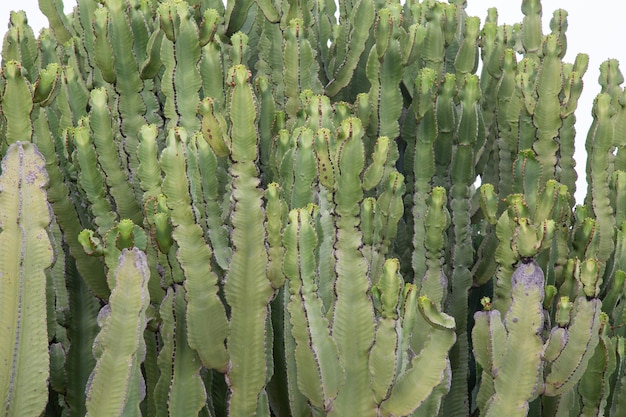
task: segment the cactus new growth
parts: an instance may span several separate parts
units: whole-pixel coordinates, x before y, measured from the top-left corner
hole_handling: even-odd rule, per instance
[[[625,309],[626,240],[626,95],[617,61],[604,62],[586,145],[587,198],[575,206],[574,117],[589,59],[582,54],[565,63],[567,12],[557,9],[545,34],[540,0],[521,0],[520,24],[500,26],[495,8],[484,19],[466,14],[465,0],[382,1],[168,0],[79,0],[72,14],[64,15],[61,0],[38,0],[50,24],[35,37],[24,12],[13,12],[3,41],[0,90],[0,416],[135,416],[414,417],[626,415]]]

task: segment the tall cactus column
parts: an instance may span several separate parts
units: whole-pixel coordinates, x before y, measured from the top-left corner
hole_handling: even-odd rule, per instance
[[[477,399],[478,406],[481,411],[481,416],[526,416],[529,408],[529,403],[539,392],[541,388],[540,376],[542,367],[541,358],[543,345],[540,335],[544,320],[542,303],[544,296],[544,275],[535,261],[518,265],[512,277],[512,304],[501,322],[500,311],[487,309],[474,315],[476,322],[472,335],[476,359],[483,370],[481,387]]]
[[[231,156],[233,162],[230,171],[233,178],[232,191],[234,202],[232,218],[233,231],[231,237],[234,249],[224,289],[227,302],[231,306],[230,333],[227,342],[230,358],[227,379],[231,392],[229,403],[229,416],[242,417],[254,415],[269,415],[269,409],[257,410],[257,401],[267,382],[267,356],[271,350],[269,336],[265,333],[269,310],[268,304],[274,292],[267,277],[266,268],[268,256],[265,246],[265,215],[262,205],[262,192],[259,186],[258,171],[255,165],[257,153],[256,109],[248,69],[242,65],[235,65],[229,72],[228,81],[232,87],[230,109],[232,147]]]
[[[359,223],[359,205],[364,195],[359,177],[364,167],[364,154],[362,140],[364,133],[360,119],[348,118],[342,122],[338,135],[338,166],[336,182],[337,191],[333,195],[337,215],[336,220],[337,239],[334,249],[336,277],[335,285],[336,301],[334,307],[332,321],[332,332],[345,370],[346,380],[344,388],[337,396],[331,416],[359,415],[364,417],[375,415],[374,397],[369,385],[368,364],[369,351],[374,337],[374,313],[371,300],[368,294],[369,286],[367,275],[367,264],[359,249],[362,243],[362,236],[357,227]]]
[[[47,380],[49,376],[48,336],[46,318],[46,277],[43,271],[53,263],[53,250],[46,230],[50,221],[50,211],[43,188],[47,185],[48,177],[45,171],[45,161],[33,144],[17,142],[10,146],[2,163],[2,175],[0,179],[0,341],[0,392],[1,414],[11,416],[32,416],[42,414],[47,400]]]

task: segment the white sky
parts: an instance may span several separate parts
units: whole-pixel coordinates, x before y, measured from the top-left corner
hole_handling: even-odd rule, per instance
[[[568,48],[565,60],[572,63],[578,51],[587,53],[590,57],[588,70],[584,78],[585,85],[576,114],[578,119],[577,126],[577,155],[579,180],[577,187],[576,200],[581,203],[586,191],[584,180],[584,168],[585,164],[584,141],[591,122],[591,107],[595,96],[599,90],[598,80],[600,63],[609,58],[614,58],[626,63],[626,31],[624,27],[624,10],[622,4],[623,0],[595,0],[591,3],[586,0],[542,0],[544,33],[549,33],[549,22],[555,9],[562,8],[568,10]],[[519,23],[523,17],[520,8],[521,0],[468,0],[467,14],[478,16],[483,22],[489,7],[498,7],[499,23]],[[3,37],[8,24],[10,10],[20,9],[26,11],[31,26],[37,35],[40,28],[47,25],[47,21],[38,8],[38,0],[0,0],[0,33]],[[66,13],[76,5],[76,0],[64,0]],[[622,70],[626,73],[626,64]]]

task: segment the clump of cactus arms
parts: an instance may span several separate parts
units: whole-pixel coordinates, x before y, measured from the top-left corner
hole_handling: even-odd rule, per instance
[[[418,417],[626,415],[625,287],[626,273],[626,95],[617,61],[604,62],[587,142],[587,198],[575,206],[574,116],[588,59],[585,54],[565,63],[567,12],[557,9],[548,28],[542,28],[540,0],[522,0],[519,25],[499,25],[495,8],[483,20],[467,15],[464,1],[358,1],[192,0],[79,0],[72,14],[63,15],[61,0],[39,0],[51,26],[35,37],[23,12],[13,12],[3,44],[0,107],[0,416],[133,416]]]

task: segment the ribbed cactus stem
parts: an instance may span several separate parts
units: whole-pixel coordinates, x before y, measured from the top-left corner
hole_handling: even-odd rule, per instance
[[[26,77],[26,69],[18,61],[9,61],[4,66],[2,73],[3,82],[2,101],[1,108],[6,121],[3,133],[2,148],[4,151],[10,144],[20,141],[29,140],[32,134],[32,123],[30,119],[30,114],[33,108],[31,96],[31,88]]]
[[[139,409],[139,403],[142,398],[129,396],[129,392],[139,391],[142,381],[140,365],[145,354],[145,343],[142,335],[146,324],[146,309],[149,302],[148,287],[149,271],[145,254],[136,248],[131,250],[124,249],[119,260],[119,265],[115,273],[115,282],[108,305],[101,310],[98,318],[101,329],[94,343],[94,356],[98,359],[87,387],[87,416],[108,416],[124,409],[131,413],[136,413]]]
[[[362,140],[364,132],[359,118],[349,118],[343,121],[338,132],[337,143],[339,150],[337,157],[336,191],[333,195],[337,216],[335,221],[336,239],[334,250],[336,278],[335,285],[336,300],[332,314],[332,333],[337,345],[346,376],[344,388],[339,393],[329,416],[340,416],[350,412],[365,416],[375,416],[374,397],[369,385],[368,370],[368,355],[374,336],[374,314],[371,300],[368,294],[369,288],[369,281],[367,277],[367,263],[359,250],[362,238],[358,226],[359,203],[364,197],[359,178],[364,166],[364,156]]]
[[[0,178],[0,263],[0,312],[0,400],[3,405],[3,415],[41,415],[47,402],[46,386],[49,375],[48,337],[46,319],[46,278],[44,271],[53,264],[53,251],[47,229],[50,222],[50,213],[44,189],[48,182],[44,159],[33,144],[17,141],[8,150],[2,162],[2,174]]]
[[[497,313],[488,311],[476,313],[475,318],[480,325],[473,334],[473,338],[477,359],[493,381],[493,391],[480,414],[484,416],[497,416],[502,415],[525,416],[529,409],[529,403],[541,390],[540,378],[542,366],[541,355],[543,345],[540,335],[544,320],[542,303],[544,295],[544,275],[537,262],[531,261],[519,265],[512,276],[511,305],[503,320],[504,328],[496,322],[494,328],[490,321],[499,318]],[[480,335],[487,336],[486,340],[476,338]],[[486,393],[482,393],[481,402],[486,398]],[[486,388],[491,391],[489,383]],[[500,343],[504,342],[504,349]]]
[[[268,255],[265,247],[264,212],[262,205],[262,193],[259,187],[258,170],[254,164],[258,154],[257,134],[255,125],[256,113],[248,69],[241,64],[230,69],[231,96],[230,111],[233,165],[230,170],[233,180],[232,186],[234,203],[232,221],[231,241],[233,245],[232,264],[238,266],[229,270],[224,287],[225,297],[231,307],[230,332],[227,341],[230,358],[227,376],[230,389],[229,412],[231,416],[248,416],[256,412],[259,395],[267,381],[266,357],[271,340],[266,331],[266,323],[268,316],[268,304],[274,291],[266,274]]]

